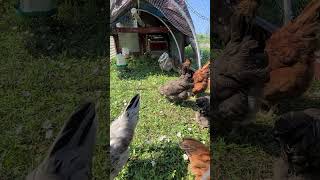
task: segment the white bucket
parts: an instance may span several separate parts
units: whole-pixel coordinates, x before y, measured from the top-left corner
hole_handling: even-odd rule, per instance
[[[128,48],[122,48],[122,54],[125,58],[129,58],[129,54],[130,52]]]
[[[117,60],[116,63],[118,67],[127,66],[126,60],[125,59],[123,55],[121,54],[117,54],[116,59]]]

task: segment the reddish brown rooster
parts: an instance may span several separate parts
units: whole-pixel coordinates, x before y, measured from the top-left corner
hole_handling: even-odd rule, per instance
[[[312,0],[306,7],[301,14],[296,19],[284,26],[273,34],[267,42],[265,50],[268,56],[270,72],[270,81],[265,84],[264,93],[264,98],[269,101],[273,102],[283,98],[286,98],[303,94],[309,86],[313,76],[313,63],[315,59],[316,43],[320,25],[319,21],[320,1],[318,0]]]
[[[180,144],[181,149],[183,149],[186,153],[187,154],[190,161],[189,167],[192,173],[196,176],[195,180],[209,180],[210,178],[210,153],[209,148],[200,142],[194,139],[190,138],[184,138],[182,142]]]
[[[193,75],[193,80],[194,86],[191,93],[196,94],[203,92],[207,89],[209,81],[208,80],[210,71],[209,66],[210,68],[210,60],[209,62],[205,64],[202,68],[196,71],[195,72]]]

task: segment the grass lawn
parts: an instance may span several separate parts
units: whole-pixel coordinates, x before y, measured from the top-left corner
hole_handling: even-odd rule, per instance
[[[139,120],[133,141],[130,147],[130,158],[126,166],[118,177],[118,179],[192,179],[192,175],[188,174],[187,163],[183,158],[183,152],[178,146],[183,137],[192,137],[209,143],[209,134],[207,129],[201,129],[195,121],[194,100],[187,101],[181,104],[175,104],[168,102],[166,98],[161,96],[158,91],[159,87],[168,81],[177,78],[178,73],[172,73],[162,72],[159,67],[157,59],[141,58],[130,59],[128,69],[117,69],[114,59],[111,63],[111,84],[110,88],[111,100],[111,119],[115,119],[122,111],[125,105],[136,93],[140,93],[141,97]]]
[[[96,55],[96,48],[93,44],[95,36],[84,36],[87,30],[86,25],[73,24],[60,14],[52,19],[40,20],[20,19],[14,13],[13,2],[5,2],[0,9],[5,11],[0,14],[0,95],[0,134],[1,138],[0,145],[0,180],[13,180],[22,179],[42,161],[55,137],[64,123],[83,98],[90,97],[96,99],[99,103],[98,115],[99,121],[99,128],[97,134],[97,143],[93,161],[93,179],[106,179],[109,170],[106,165],[107,157],[106,149],[109,145],[109,133],[107,129],[108,109],[108,91],[107,87],[108,71],[108,66],[106,62],[106,57]],[[96,32],[96,27],[90,26],[90,31]],[[87,42],[85,46],[81,46],[82,40]],[[52,128],[52,135],[49,134]],[[58,27],[62,29],[53,29]]]

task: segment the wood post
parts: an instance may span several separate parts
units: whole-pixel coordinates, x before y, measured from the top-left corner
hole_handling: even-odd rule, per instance
[[[114,34],[113,37],[114,37],[115,45],[116,50],[117,54],[121,53],[121,51],[119,43],[119,38],[117,34]]]

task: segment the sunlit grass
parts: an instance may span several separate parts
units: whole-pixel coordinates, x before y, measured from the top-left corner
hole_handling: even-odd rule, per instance
[[[140,58],[135,58],[130,60],[127,69],[117,69],[114,59],[111,64],[111,116],[114,120],[121,112],[126,104],[136,93],[140,93],[141,97],[139,120],[134,139],[130,147],[130,158],[126,166],[118,177],[118,179],[192,179],[192,175],[188,174],[187,163],[183,158],[184,153],[178,146],[183,137],[192,137],[209,143],[209,133],[205,130],[200,128],[195,120],[195,111],[191,108],[195,106],[194,101],[177,104],[170,103],[165,97],[159,95],[158,88],[170,80],[177,78],[177,73],[173,73],[162,72],[159,67],[156,59]]]

